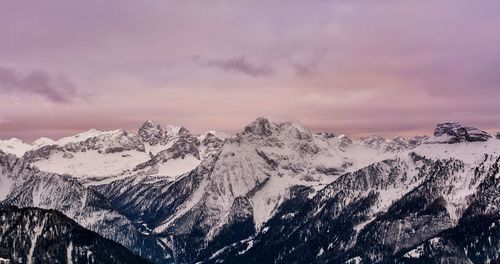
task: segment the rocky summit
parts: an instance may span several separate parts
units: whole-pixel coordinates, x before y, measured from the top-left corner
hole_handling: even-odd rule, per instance
[[[439,137],[443,139],[442,143],[450,143],[467,142],[486,141],[493,136],[485,132],[476,128],[468,126],[463,126],[456,122],[446,122],[444,123],[439,123],[436,128],[434,132],[434,137]]]
[[[28,144],[16,139],[0,140],[0,257],[12,262],[35,263],[315,263],[493,263],[500,258],[500,141],[498,134],[494,137],[479,129],[453,122],[439,123],[432,136],[399,137],[388,139],[378,136],[355,138],[323,132],[316,133],[298,124],[290,122],[276,123],[261,117],[244,127],[240,133],[230,136],[214,131],[196,134],[181,126],[161,125],[152,121],[145,122],[136,133],[121,130],[105,131],[92,130],[57,140],[44,138]]]

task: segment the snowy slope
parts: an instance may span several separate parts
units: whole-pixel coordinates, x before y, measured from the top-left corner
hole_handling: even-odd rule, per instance
[[[13,154],[21,158],[23,154],[28,151],[34,149],[34,146],[33,146],[22,141],[16,138],[13,138],[5,140],[0,140],[0,150],[5,152],[8,153]]]
[[[0,151],[0,182],[10,182],[10,187],[2,187],[2,198],[0,202],[21,207],[34,207],[58,210],[84,227],[121,244],[140,255],[156,261],[170,258],[170,253],[164,250],[155,238],[144,236],[130,220],[112,208],[107,200],[100,194],[84,186],[74,178],[68,175],[62,175],[51,173],[43,172],[32,166],[25,161],[14,156]]]
[[[62,138],[56,141],[49,138],[43,137],[39,138],[30,144],[24,142],[16,138],[12,138],[7,140],[0,140],[0,150],[21,157],[27,152],[33,150],[46,146],[52,145],[63,146],[69,143],[75,143],[80,142],[99,135],[108,133],[112,133],[112,131],[107,132],[91,129],[91,130],[72,136]]]
[[[433,139],[411,151],[399,153],[393,157],[343,175],[318,192],[310,199],[310,190],[299,190],[290,201],[285,203],[264,226],[259,233],[224,248],[206,259],[207,263],[227,262],[232,263],[289,263],[295,261],[302,263],[436,263],[484,263],[499,256],[500,245],[499,241],[500,205],[500,140],[485,136],[481,133],[480,140],[460,135],[436,134]],[[267,252],[266,248],[274,248],[273,253]],[[480,131],[467,127],[469,131]],[[440,131],[441,123],[436,130]]]
[[[101,131],[93,129],[79,134],[54,141],[43,137],[30,145],[13,140],[9,141],[9,145],[15,144],[9,152],[15,152],[43,171],[72,175],[78,177],[84,184],[101,184],[132,175],[158,175],[167,177],[172,179],[195,168],[207,156],[220,146],[222,141],[219,137],[209,133],[197,136],[182,127],[168,126],[164,129],[152,121],[146,121],[139,130],[138,134],[131,133],[123,130]]]
[[[213,155],[221,146],[224,139],[229,138],[227,134],[209,131],[201,135],[195,135],[191,133],[184,127],[167,125],[164,129],[158,124],[152,121],[147,121],[140,128],[137,135],[123,130],[101,131],[93,129],[73,136],[65,137],[55,141],[48,138],[41,138],[29,144],[16,139],[0,140],[0,149],[26,159],[44,171],[62,174],[69,174],[79,177],[88,184],[100,184],[135,174],[148,175],[162,175],[172,179],[195,168],[204,159],[209,155]],[[354,141],[344,136],[331,138],[328,134],[312,134],[319,139],[318,146],[331,152],[331,157],[335,158],[336,167],[344,166],[347,170],[367,165],[374,161],[374,157],[379,157],[411,147],[408,140],[398,138],[392,141],[376,137],[366,138]],[[192,157],[183,158],[186,156],[170,158],[167,153],[169,149],[179,152],[185,151]],[[196,148],[196,152],[186,148]],[[318,160],[319,164],[326,162]]]
[[[120,227],[119,237],[112,238],[132,248],[144,249],[137,240],[128,240],[130,232],[146,241],[152,236],[159,239],[155,242],[179,263],[211,262],[245,263],[266,262],[287,263],[299,260],[303,263],[382,263],[387,260],[398,262],[427,257],[438,262],[449,250],[479,252],[479,247],[493,253],[499,246],[491,241],[497,229],[488,227],[500,218],[498,187],[500,159],[500,140],[478,129],[451,122],[439,123],[432,136],[386,139],[376,136],[352,139],[344,135],[336,136],[330,133],[314,133],[295,123],[273,123],[264,118],[259,118],[244,128],[242,132],[232,137],[212,131],[197,136],[184,127],[168,126],[164,128],[152,121],[146,121],[136,134],[121,130],[107,131],[90,131],[53,142],[46,138],[31,145],[42,146],[25,152],[23,161],[42,169],[35,174],[52,175],[41,171],[65,173],[77,176],[24,177],[22,181],[12,177],[0,177],[0,198],[22,206],[35,206],[60,210],[84,226],[108,237]],[[480,223],[481,230],[469,230],[470,239],[465,245],[455,240],[474,223]],[[107,208],[88,209],[88,194],[95,194]],[[469,253],[457,254],[457,260],[482,264],[482,255],[473,258]],[[22,144],[12,140],[18,150]],[[496,254],[485,253],[490,260]]]
[[[143,223],[155,234],[173,234],[179,237],[189,236],[194,229],[202,242],[201,246],[217,241],[229,227],[236,223],[245,223],[247,230],[259,230],[266,221],[273,216],[279,206],[289,199],[294,186],[308,186],[317,191],[337,179],[343,173],[356,170],[371,163],[395,156],[402,148],[387,150],[386,145],[377,146],[364,142],[351,140],[344,136],[336,137],[330,134],[315,134],[294,123],[272,123],[264,118],[260,118],[247,126],[242,133],[234,137],[226,138],[222,145],[214,150],[196,169],[177,178],[173,181],[159,181],[154,177],[145,177],[145,174],[131,176],[122,180],[98,187],[99,191],[109,197],[115,206],[136,221]],[[186,252],[183,248],[178,254],[189,259],[192,252]],[[171,243],[192,243],[182,238]]]

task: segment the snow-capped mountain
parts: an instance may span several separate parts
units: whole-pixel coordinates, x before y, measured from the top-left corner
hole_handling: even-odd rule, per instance
[[[128,176],[135,174],[159,175],[173,178],[191,170],[200,164],[201,160],[220,146],[226,135],[213,132],[200,135],[194,135],[184,127],[168,126],[163,130],[160,125],[148,120],[142,125],[137,134],[122,130],[102,131],[93,129],[76,135],[63,138],[55,141],[47,138],[41,138],[30,144],[25,143],[17,139],[0,140],[0,150],[23,158],[43,171],[72,175],[83,179],[86,184],[95,184],[112,181],[122,176]]]
[[[112,208],[107,200],[100,194],[84,186],[73,177],[69,175],[61,175],[53,173],[43,172],[34,167],[24,160],[0,151],[0,202],[21,207],[34,207],[58,210],[82,226],[107,238],[116,241],[138,254],[152,260],[168,260],[171,256],[170,252],[164,250],[163,246],[156,238],[142,234],[133,222]]]
[[[140,138],[136,135],[123,130],[107,131],[101,131],[91,130],[75,136],[61,139],[51,145],[47,145],[37,149],[26,152],[23,156],[23,158],[44,171],[54,172],[63,174],[65,173],[84,178],[90,177],[103,177],[118,174],[127,168],[131,168],[136,164],[148,159],[144,146]]]
[[[162,130],[160,126],[148,120],[139,130],[139,134],[144,142],[151,158],[147,161],[140,164],[124,173],[124,175],[138,174],[143,175],[158,175],[170,177],[173,179],[177,176],[190,171],[200,164],[201,160],[206,157],[207,151],[212,152],[216,148],[220,147],[222,140],[211,134],[206,134],[202,139],[190,133],[190,131],[183,127],[176,127],[168,126],[166,130]],[[209,144],[211,136],[215,144]]]
[[[344,174],[310,198],[311,188],[298,188],[292,199],[285,202],[257,234],[220,250],[208,258],[207,263],[225,262],[232,263],[446,263],[488,263],[499,258],[500,242],[500,176],[499,172],[500,158],[500,141],[491,139],[484,132],[455,124],[444,123],[437,126],[433,139],[407,153],[401,153],[392,158],[377,162],[351,173]],[[453,133],[458,126],[463,131],[473,131],[478,137],[464,137],[463,133]]]
[[[40,142],[36,142],[37,145],[33,144],[34,145],[28,144],[19,139],[15,138],[11,138],[4,140],[0,140],[0,150],[4,151],[4,152],[13,154],[19,157],[23,157],[21,156],[26,152],[35,148],[38,147]]]
[[[96,189],[107,196],[115,207],[135,221],[145,224],[152,233],[162,236],[170,235],[168,240],[180,260],[187,262],[195,261],[204,249],[213,250],[217,248],[216,244],[233,243],[254,233],[273,215],[281,204],[290,198],[290,190],[295,186],[306,186],[318,190],[337,179],[343,172],[355,170],[379,160],[393,156],[400,149],[407,149],[406,145],[388,150],[389,141],[383,145],[375,145],[361,141],[353,141],[344,136],[336,137],[330,134],[315,134],[294,123],[285,123],[275,124],[262,117],[245,127],[242,133],[227,139],[217,152],[202,161],[196,169],[180,177],[173,182],[155,177],[133,176],[100,187]],[[239,230],[237,234],[225,234],[235,225],[244,225],[243,231]],[[196,243],[197,247],[184,248],[184,244]],[[221,243],[222,237],[227,241]]]
[[[136,134],[121,130],[109,131],[91,131],[55,141],[44,139],[27,147],[22,159],[4,153],[0,162],[0,201],[22,207],[33,206],[60,211],[84,227],[120,243],[136,253],[156,263],[398,263],[485,263],[499,258],[500,218],[500,138],[475,128],[451,122],[439,123],[432,136],[386,139],[376,136],[354,139],[329,133],[314,133],[295,123],[273,123],[264,118],[258,118],[233,137],[213,132],[197,135],[182,127],[161,126],[151,121],[145,122]]]

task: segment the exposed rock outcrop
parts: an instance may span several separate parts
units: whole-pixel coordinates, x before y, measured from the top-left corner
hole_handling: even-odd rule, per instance
[[[492,136],[485,132],[473,127],[468,126],[464,126],[456,122],[445,122],[438,124],[434,132],[434,138],[432,138],[430,142],[435,143],[449,143],[470,142],[487,141]]]

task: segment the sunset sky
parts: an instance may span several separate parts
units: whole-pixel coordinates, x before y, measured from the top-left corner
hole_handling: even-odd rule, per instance
[[[235,134],[259,115],[275,121],[295,121],[315,131],[328,131],[356,136],[375,134],[390,137],[398,135],[431,134],[436,122],[455,120],[490,131],[500,131],[500,1],[439,0],[435,1],[343,1],[156,1],[116,0],[56,1],[52,0],[34,1],[13,0],[0,2],[0,139],[15,137],[30,141],[41,136],[57,138],[90,129],[110,129],[123,128],[134,132],[146,120],[151,119],[163,124],[182,125],[195,132],[213,129]]]

